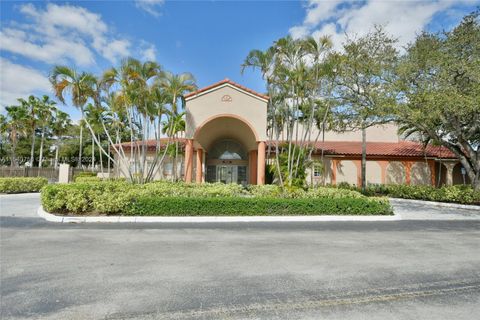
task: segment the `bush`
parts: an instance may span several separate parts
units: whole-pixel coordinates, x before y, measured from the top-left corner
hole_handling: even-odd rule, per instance
[[[77,178],[82,177],[96,177],[97,175],[97,173],[96,172],[82,171],[84,172],[79,172],[74,175],[73,179],[75,182]]]
[[[461,186],[457,185],[453,186],[445,186],[440,188],[436,188],[431,186],[424,186],[416,185],[418,186],[400,185],[380,185],[376,186],[371,186],[367,189],[368,194],[381,195],[386,195],[392,197],[433,201],[446,202],[450,202],[466,204],[480,204],[480,191],[476,191],[469,186]]]
[[[78,183],[98,182],[102,181],[101,180],[99,177],[95,176],[78,176],[76,177],[75,177],[74,181]]]
[[[248,187],[248,191],[255,197],[272,197],[295,198],[360,198],[365,197],[359,192],[354,190],[344,189],[340,189],[325,187],[317,187],[306,190],[297,187],[287,188],[283,193],[280,187],[276,185],[253,185]]]
[[[48,179],[41,177],[35,177],[31,178],[27,177],[26,178],[22,177],[12,177],[10,178],[0,178],[0,193],[18,193],[35,192],[39,192],[44,186],[48,184]]]
[[[326,215],[330,214],[343,215],[387,215],[392,214],[392,210],[387,199],[371,198],[329,198],[307,199],[263,198],[247,198],[243,197],[215,198],[190,198],[168,197],[164,198],[154,197],[140,197],[127,208],[126,215],[172,216],[233,216],[237,215],[248,216],[266,216],[305,215]]]
[[[367,198],[354,191],[320,188],[309,191],[298,189],[291,191],[285,195],[280,193],[280,189],[275,186],[253,186],[246,190],[239,185],[233,184],[224,185],[219,183],[198,185],[185,183],[155,182],[142,185],[119,181],[96,182],[48,185],[42,191],[42,205],[48,212],[83,214],[149,214],[148,210],[153,210],[151,214],[187,214],[197,215],[202,214],[221,215],[286,214],[386,214],[391,212],[388,200],[375,198]],[[159,204],[162,208],[154,209]]]

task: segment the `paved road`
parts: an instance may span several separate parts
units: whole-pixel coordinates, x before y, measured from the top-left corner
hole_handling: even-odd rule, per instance
[[[1,319],[472,319],[480,314],[480,221],[432,221],[295,223],[166,225],[152,224],[141,225],[119,224],[50,224],[34,216],[39,196],[23,195],[19,196],[0,196],[1,208],[1,276]]]

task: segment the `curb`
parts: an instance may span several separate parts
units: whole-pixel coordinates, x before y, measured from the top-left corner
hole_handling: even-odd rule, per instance
[[[175,217],[136,216],[100,216],[78,217],[59,216],[46,212],[41,205],[37,211],[38,216],[50,222],[65,223],[224,223],[229,222],[233,223],[242,222],[318,222],[341,221],[397,221],[402,219],[400,215],[396,213],[391,216],[328,216],[327,215],[321,216],[231,216],[227,217],[219,216],[211,216],[195,217],[191,216]]]
[[[390,202],[393,203],[417,204],[430,205],[434,206],[451,208],[472,210],[479,211],[480,211],[480,206],[476,205],[468,205],[452,203],[439,202],[431,201],[418,200],[414,199],[393,198],[389,198]]]

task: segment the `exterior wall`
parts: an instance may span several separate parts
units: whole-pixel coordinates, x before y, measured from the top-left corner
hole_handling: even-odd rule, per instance
[[[193,140],[196,129],[207,121],[219,115],[226,114],[234,115],[246,120],[254,128],[258,135],[258,140],[263,141],[267,140],[266,130],[267,122],[267,102],[259,98],[241,91],[235,87],[226,85],[216,88],[209,92],[203,93],[198,96],[187,99],[186,108],[186,137]],[[232,101],[224,101],[223,96],[229,96]]]
[[[394,124],[385,124],[367,128],[366,133],[368,142],[398,142],[404,140],[401,136],[398,135],[398,126]],[[325,131],[325,141],[362,141],[361,131],[358,130],[341,133],[330,131]],[[318,129],[315,127],[310,129],[311,133],[312,140],[319,134]],[[320,133],[320,137],[319,141],[323,140],[322,139],[322,135]],[[299,126],[299,132],[302,132],[302,128]]]
[[[431,185],[431,172],[428,164],[424,162],[417,162],[411,165],[411,176],[410,180],[412,185]]]
[[[378,162],[376,161],[368,161],[367,159],[366,168],[366,177],[367,185],[370,184],[382,184],[382,168]]]
[[[166,179],[167,180],[173,178],[173,168],[174,162],[172,158],[166,156],[162,165],[163,166],[158,167],[158,165],[154,176],[154,180]],[[129,177],[125,174],[130,170],[127,166],[123,161],[119,161],[118,156],[115,156],[115,167],[118,169],[114,169],[114,176],[119,177]],[[183,164],[184,166],[184,159],[181,154],[177,159],[177,176],[180,180],[183,176],[184,172]],[[147,157],[147,169],[155,157],[153,152],[148,152]]]
[[[386,170],[386,184],[405,184],[407,179],[406,178],[406,172],[405,167],[403,163],[398,161],[392,161],[387,165]]]
[[[322,166],[322,174],[319,176],[314,176],[314,168],[310,167],[306,169],[306,183],[309,185],[319,185],[332,184],[332,162],[330,158],[325,157],[322,165],[320,157],[321,156],[313,156],[314,160],[319,163],[317,164]]]
[[[352,185],[358,185],[358,171],[357,164],[353,161],[355,160],[340,160],[336,166],[336,183],[338,184],[344,182],[345,182]]]

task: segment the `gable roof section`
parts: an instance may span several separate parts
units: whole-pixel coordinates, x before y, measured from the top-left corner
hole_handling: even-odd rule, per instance
[[[185,99],[188,100],[194,98],[198,96],[206,93],[217,88],[225,86],[231,86],[250,95],[252,95],[264,100],[268,101],[269,97],[265,95],[259,93],[232,81],[227,78],[223,80],[209,86],[200,89],[194,92],[190,93],[185,96]]]

